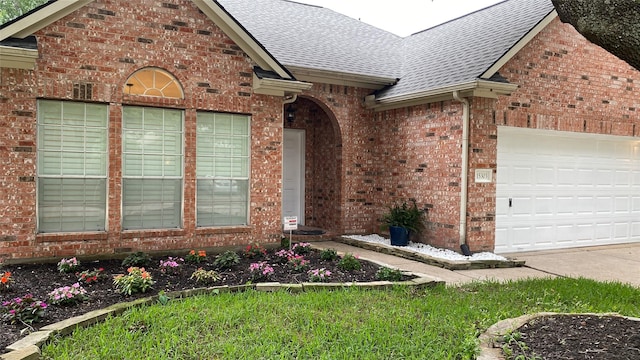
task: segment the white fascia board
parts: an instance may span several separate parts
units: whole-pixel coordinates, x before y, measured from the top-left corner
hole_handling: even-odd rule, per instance
[[[558,16],[556,10],[554,10],[549,14],[524,36],[510,49],[501,57],[487,70],[479,77],[483,79],[489,79],[494,75],[510,60],[519,52],[539,33],[547,26]]]
[[[378,90],[397,82],[397,78],[385,77],[380,77],[367,75],[348,73],[326,70],[308,68],[297,66],[287,66],[287,67],[298,80],[316,83],[320,83],[346,86],[350,86],[368,89]]]
[[[300,93],[311,88],[314,84],[299,81],[285,80],[280,79],[258,78],[254,73],[253,80],[253,89],[254,93],[258,94],[278,96],[286,96]]]
[[[220,28],[228,36],[254,61],[263,69],[273,71],[283,78],[290,79],[291,75],[243,28],[223,9],[217,3],[212,0],[193,0],[200,10]]]
[[[47,26],[93,1],[94,0],[58,0],[23,18],[0,30],[0,41],[11,37],[24,38]]]
[[[26,49],[11,47],[4,46],[0,46],[0,68],[32,69],[36,68],[35,67],[36,60],[38,57],[38,51],[34,49]]]
[[[501,95],[509,95],[519,87],[515,84],[501,83],[484,80],[476,80],[469,82],[445,87],[422,92],[407,94],[376,100],[372,96],[366,98],[365,103],[366,107],[375,111],[382,111],[442,101],[453,100],[453,92],[458,91],[461,97],[471,97],[496,98]]]

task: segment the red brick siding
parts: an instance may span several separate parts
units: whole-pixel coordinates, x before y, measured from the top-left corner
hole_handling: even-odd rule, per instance
[[[455,247],[458,242],[460,191],[460,176],[462,124],[462,106],[456,102],[439,102],[431,104],[387,111],[376,114],[374,118],[376,147],[374,153],[376,171],[379,175],[377,185],[379,189],[376,199],[377,212],[373,222],[383,214],[389,205],[409,199],[415,199],[419,207],[428,209],[426,228],[419,240],[441,247]]]
[[[303,94],[303,98],[311,99],[315,104],[317,117],[312,126],[308,122],[306,128],[315,127],[315,133],[308,133],[307,142],[307,162],[310,158],[309,153],[319,152],[313,156],[314,172],[312,182],[314,189],[307,188],[307,199],[311,190],[312,194],[313,205],[319,205],[314,216],[316,224],[337,233],[367,233],[373,231],[371,220],[375,215],[376,210],[373,201],[377,178],[370,153],[376,143],[372,141],[373,125],[370,120],[373,112],[364,108],[363,98],[372,90],[335,85],[315,84],[313,88]]]
[[[500,73],[512,82],[520,85],[519,89],[508,98],[501,98],[496,107],[499,125],[591,133],[631,136],[638,136],[638,129],[640,105],[638,98],[638,87],[640,83],[640,73],[626,63],[586,40],[570,26],[556,19],[501,69]]]
[[[143,0],[134,2],[98,0],[36,33],[40,55],[34,71],[3,69],[0,86],[1,116],[3,128],[1,153],[3,160],[0,176],[3,186],[0,202],[0,256],[16,258],[39,257],[54,257],[136,250],[158,250],[245,244],[251,242],[279,242],[281,202],[280,198],[282,118],[282,98],[252,94],[252,61],[189,1],[174,1],[172,6],[164,6],[161,1]],[[109,143],[110,157],[108,195],[108,230],[106,234],[36,234],[35,191],[36,98],[72,100],[79,87],[91,84],[91,101],[109,104]],[[161,231],[120,231],[121,177],[121,111],[123,103],[185,109],[184,229]],[[195,229],[195,123],[197,110],[205,110],[252,114],[250,226],[233,228]],[[137,70],[148,66],[156,66],[171,72],[184,88],[185,100],[157,99],[123,95],[122,91],[127,77]]]

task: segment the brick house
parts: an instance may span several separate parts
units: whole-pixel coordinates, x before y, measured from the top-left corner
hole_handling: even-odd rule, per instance
[[[281,0],[94,0],[52,1],[0,27],[0,183],[0,260],[217,247],[280,241],[282,216],[297,215],[302,224],[321,228],[334,235],[378,232],[379,218],[389,204],[411,198],[427,211],[427,229],[421,235],[421,241],[455,250],[464,242],[473,250],[505,252],[640,241],[640,137],[637,90],[640,74],[622,61],[584,39],[570,26],[560,22],[549,0],[509,0],[408,37],[402,38],[323,8]]]

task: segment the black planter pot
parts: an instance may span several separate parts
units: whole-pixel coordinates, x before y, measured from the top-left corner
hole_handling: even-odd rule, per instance
[[[410,231],[404,227],[394,226],[389,226],[390,237],[390,241],[392,246],[407,246],[409,243],[409,239]]]

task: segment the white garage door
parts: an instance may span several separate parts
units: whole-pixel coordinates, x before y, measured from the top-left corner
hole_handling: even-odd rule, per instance
[[[504,127],[498,127],[498,137],[496,215],[496,242],[495,251],[500,253],[610,244],[640,241],[640,139],[635,138]]]

